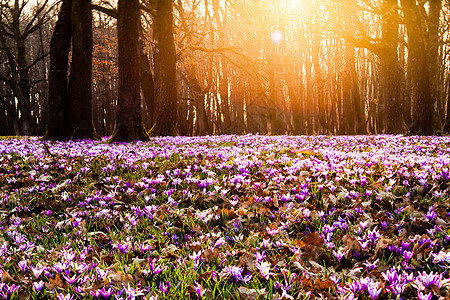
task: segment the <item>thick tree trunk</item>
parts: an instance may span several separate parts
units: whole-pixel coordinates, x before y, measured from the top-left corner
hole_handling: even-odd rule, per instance
[[[142,47],[139,51],[140,59],[140,80],[141,88],[145,106],[144,112],[146,112],[147,120],[144,119],[144,123],[151,127],[154,123],[155,115],[155,94],[154,77],[152,72],[147,54],[144,53]]]
[[[74,139],[92,138],[94,134],[92,115],[92,105],[91,101],[92,97],[92,37],[92,23],[91,0],[72,0],[72,9],[71,13],[72,29],[72,61],[70,73],[69,88],[69,106],[68,110],[70,129],[70,137]]]
[[[444,123],[443,132],[444,133],[449,134],[450,132],[450,78],[447,78],[447,88],[446,107],[446,118]]]
[[[142,120],[141,111],[139,53],[139,41],[140,19],[139,0],[119,0],[118,5],[118,10],[119,14],[118,21],[118,64],[119,78],[118,105],[115,128],[110,142],[129,142],[137,140],[148,140]]]
[[[429,135],[433,133],[433,129],[432,125],[434,100],[432,96],[432,91],[427,50],[427,45],[425,39],[425,28],[424,21],[415,0],[401,0],[408,37],[408,55],[412,58],[408,61],[411,63],[410,69],[411,71],[412,91],[413,103],[412,107],[413,115],[412,125],[410,129],[410,134],[416,134]]]
[[[442,65],[442,61],[439,54],[440,40],[439,27],[441,8],[442,10],[442,0],[429,0],[429,5],[430,3],[427,27],[428,29],[427,39],[426,43],[428,47],[428,62],[430,73],[432,104],[437,103],[437,109],[439,113],[433,113],[434,117],[434,128],[441,128],[441,124],[443,123],[442,112],[441,88],[440,69]]]
[[[157,112],[155,124],[152,133],[153,135],[170,136],[178,133],[177,110],[177,92],[176,69],[176,52],[173,34],[173,2],[166,0],[157,0],[156,13],[153,20],[154,34],[156,42],[155,65],[156,91]]]
[[[402,70],[399,63],[397,50],[398,40],[399,21],[397,0],[384,0],[383,3],[382,34],[382,44],[380,56],[381,62],[381,79],[382,89],[381,93],[384,119],[385,133],[396,134],[405,132],[405,125],[403,117],[403,111],[401,93],[401,86]]]
[[[48,91],[48,121],[46,137],[52,139],[62,139],[67,138],[69,131],[69,126],[67,116],[68,115],[67,108],[68,90],[67,81],[68,59],[71,37],[71,0],[63,0],[58,18],[52,37],[50,45],[50,65]]]

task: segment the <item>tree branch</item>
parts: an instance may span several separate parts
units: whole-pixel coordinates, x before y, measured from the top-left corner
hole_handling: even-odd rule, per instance
[[[118,19],[118,11],[117,9],[107,8],[104,7],[99,5],[92,4],[91,7],[92,9],[103,13],[113,18]]]

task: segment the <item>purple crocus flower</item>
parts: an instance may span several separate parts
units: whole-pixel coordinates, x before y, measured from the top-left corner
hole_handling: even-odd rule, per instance
[[[392,269],[385,271],[387,272],[382,272],[382,274],[383,278],[389,282],[392,285],[398,284],[400,281],[398,274],[396,269],[392,268]]]
[[[63,276],[62,274],[63,278],[67,281],[65,282],[69,283],[70,285],[74,285],[77,280],[78,280],[78,276],[77,278],[76,274],[71,277],[67,276],[63,274]]]
[[[335,256],[338,260],[340,262],[343,257],[348,253],[348,250],[344,252],[341,252],[341,250],[336,251],[334,250],[332,251]]]
[[[127,250],[128,250],[129,245],[127,244],[121,245],[123,244],[118,243],[118,247],[121,253],[125,253],[124,254],[128,252]]]
[[[242,281],[243,279],[242,273],[243,269],[242,267],[232,266],[226,266],[224,269],[224,271],[232,276],[238,281]]]
[[[369,272],[373,271],[376,267],[377,262],[378,264],[379,259],[376,260],[372,263],[368,262],[364,262],[363,265],[366,266],[367,271]]]
[[[91,292],[91,295],[97,298],[102,297],[103,299],[107,299],[112,295],[114,291],[110,288],[109,288],[106,290],[104,286],[102,289]]]
[[[449,280],[443,280],[443,274],[436,274],[432,272],[428,274],[424,271],[421,273],[419,273],[415,280],[413,284],[420,290],[422,290],[425,288],[430,289],[434,285],[438,287],[439,289],[445,284],[449,282]]]
[[[432,222],[436,219],[437,215],[437,214],[434,210],[433,212],[433,207],[434,206],[430,207],[426,215],[426,219],[431,222]]]
[[[165,283],[161,282],[159,284],[159,289],[165,294],[166,294],[170,291],[171,285],[170,281]]]
[[[153,258],[150,263],[149,265],[150,267],[151,273],[152,271],[152,275],[156,275],[160,273],[166,269],[168,267],[164,266],[165,267],[159,266],[161,265],[155,267],[155,263],[156,259]]]
[[[69,294],[66,295],[60,294],[57,295],[57,300],[73,300],[73,295]]]
[[[35,279],[38,279],[41,274],[46,270],[46,267],[36,267],[36,268],[32,266],[31,268],[34,276],[35,276]]]
[[[206,291],[202,289],[202,286],[198,283],[195,281],[194,280],[195,290],[195,291],[197,295],[198,299],[201,299],[203,295],[204,295]]]
[[[413,257],[413,252],[411,251],[404,251],[403,254],[403,256],[405,259],[407,261]]]
[[[26,272],[26,271],[28,268],[28,263],[25,261],[21,261],[18,263],[18,267],[23,271],[21,272]]]
[[[373,282],[370,280],[367,285],[367,290],[369,294],[372,299],[376,299],[379,295],[380,294],[382,289],[381,290],[379,282]]]
[[[44,283],[42,280],[38,282],[33,282],[33,288],[36,292],[40,292],[42,289],[44,285]]]
[[[431,300],[433,296],[433,294],[431,292],[426,294],[424,294],[420,291],[418,291],[418,299],[421,300]]]

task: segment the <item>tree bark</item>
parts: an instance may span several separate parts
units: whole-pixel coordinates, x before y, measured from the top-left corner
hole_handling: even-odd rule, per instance
[[[410,63],[413,104],[412,112],[413,118],[410,133],[415,134],[429,135],[433,133],[433,129],[432,125],[434,100],[432,96],[432,90],[431,86],[429,64],[427,51],[428,51],[425,39],[425,24],[415,0],[401,0],[408,37],[408,55],[410,55]]]
[[[71,22],[72,26],[72,61],[70,73],[69,88],[69,100],[68,111],[71,139],[93,138],[94,132],[92,114],[92,47],[93,49],[91,0],[72,0]]]
[[[403,73],[399,63],[397,48],[398,44],[398,39],[399,21],[397,0],[383,0],[382,32],[382,37],[381,52],[379,56],[381,60],[382,97],[381,102],[384,118],[385,133],[396,134],[405,132],[405,123],[403,117],[403,111],[401,93],[401,80]]]
[[[148,124],[148,126],[152,126],[154,124],[155,114],[155,96],[154,77],[152,72],[147,54],[143,50],[141,46],[139,50],[140,60],[140,80],[141,88],[145,106],[144,110],[148,116],[148,120],[144,119],[144,123]]]
[[[117,26],[118,30],[118,64],[119,78],[118,105],[115,128],[113,135],[109,142],[129,142],[137,140],[147,140],[148,136],[145,131],[142,120],[141,111],[139,53],[139,41],[140,17],[139,0],[119,0],[118,5],[118,14],[119,14]]]
[[[179,132],[177,118],[177,91],[176,68],[176,52],[173,33],[173,2],[166,0],[157,0],[156,11],[153,21],[155,41],[156,41],[155,66],[156,88],[156,95],[157,109],[155,125],[151,134],[165,136],[175,135]]]
[[[433,124],[435,124],[434,128],[440,128],[442,121],[442,108],[441,92],[440,69],[442,65],[441,58],[439,54],[440,40],[439,25],[442,6],[442,0],[429,0],[429,12],[427,20],[428,21],[427,25],[428,31],[426,44],[428,47],[428,64],[430,72],[431,90],[433,108],[436,102],[439,113],[433,114],[435,116]]]
[[[343,125],[345,129],[345,134],[351,135],[355,134],[355,117],[353,103],[353,93],[354,85],[353,80],[354,58],[354,47],[352,47],[346,42],[345,53],[345,58],[343,80],[343,121]]]
[[[71,0],[64,0],[62,4],[51,40],[50,47],[50,65],[49,76],[48,93],[49,97],[48,102],[48,121],[46,137],[52,139],[62,139],[67,138],[69,131],[69,125],[67,117],[68,113],[68,105],[67,101],[68,97],[67,74],[68,68],[68,58],[72,33],[71,28]]]

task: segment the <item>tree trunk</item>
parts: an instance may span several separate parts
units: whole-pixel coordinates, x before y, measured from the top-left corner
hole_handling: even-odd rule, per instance
[[[229,134],[231,125],[231,112],[229,100],[230,100],[229,93],[229,87],[230,87],[228,75],[228,66],[227,61],[223,58],[221,58],[221,65],[222,71],[219,80],[219,86],[221,102],[222,105],[221,110],[223,114],[222,134]]]
[[[450,78],[447,78],[447,85],[446,110],[446,117],[443,129],[443,133],[449,134],[450,132]]]
[[[321,51],[320,41],[318,37],[314,36],[312,57],[313,61],[314,75],[314,85],[315,87],[318,106],[319,132],[319,133],[324,134],[326,133],[328,120],[327,119],[327,112],[325,107],[324,84],[325,82],[322,73],[322,69],[320,65],[320,60],[319,55]]]
[[[343,80],[343,123],[345,130],[345,134],[351,135],[355,134],[355,117],[353,103],[353,93],[354,85],[353,80],[354,58],[354,47],[352,47],[347,43],[345,46],[345,58]]]
[[[425,28],[424,21],[420,14],[419,8],[415,0],[401,0],[408,37],[408,54],[411,58],[409,61],[411,64],[410,68],[411,72],[412,89],[413,105],[413,114],[412,126],[410,129],[410,134],[416,134],[429,135],[433,133],[432,125],[434,100],[432,96],[432,91],[430,79],[430,72],[428,64],[428,60],[427,47],[425,39]]]
[[[427,20],[428,22],[427,26],[428,30],[426,45],[428,46],[428,63],[430,75],[432,103],[437,103],[438,112],[442,112],[441,105],[441,91],[440,70],[442,63],[439,53],[440,41],[439,27],[441,8],[442,10],[442,0],[430,0],[429,3],[430,6]],[[441,114],[436,112],[433,124],[436,124],[435,128],[441,128],[442,121]]]
[[[129,142],[137,140],[147,140],[148,138],[142,122],[141,111],[139,53],[139,41],[140,17],[139,0],[119,0],[118,5],[118,12],[119,14],[117,26],[118,30],[118,60],[119,82],[116,122],[114,132],[110,142]]]
[[[51,40],[50,47],[50,65],[48,91],[48,121],[46,137],[52,139],[62,139],[67,138],[69,131],[69,126],[67,118],[68,112],[67,102],[68,94],[67,79],[68,63],[68,59],[71,37],[71,0],[64,0],[62,4]]]
[[[405,125],[403,117],[403,113],[401,93],[401,86],[402,70],[399,63],[397,50],[399,29],[399,21],[397,0],[383,0],[383,7],[382,30],[382,43],[380,56],[381,62],[382,98],[381,103],[384,119],[385,133],[397,134],[405,132]]]
[[[154,32],[156,43],[155,64],[156,90],[156,98],[157,108],[156,119],[152,134],[155,135],[168,136],[178,134],[177,109],[177,92],[176,69],[176,52],[173,34],[173,2],[166,0],[157,0],[156,12],[153,20]]]
[[[154,124],[155,108],[155,92],[154,79],[147,54],[144,53],[142,47],[139,51],[140,59],[140,80],[141,88],[145,106],[146,115],[148,116],[148,120],[144,120],[144,123],[149,124],[150,127]]]
[[[68,112],[70,128],[70,138],[75,139],[92,138],[94,134],[92,115],[92,55],[92,23],[91,0],[72,0],[71,22],[72,24],[72,61],[70,73],[69,88],[69,99]]]
[[[32,135],[36,126],[36,125],[32,116],[30,97],[30,91],[31,89],[28,64],[27,57],[26,43],[24,39],[20,36],[16,38],[16,43],[18,54],[17,61],[19,69],[19,79],[20,77],[19,86],[18,106],[21,112],[20,121],[20,128],[21,134],[26,135]],[[39,134],[36,131],[35,134]]]

